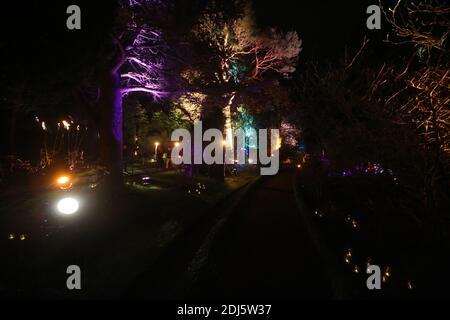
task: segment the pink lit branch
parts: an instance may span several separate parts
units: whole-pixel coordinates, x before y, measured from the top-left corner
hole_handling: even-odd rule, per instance
[[[139,25],[132,19],[129,24],[129,45],[123,50],[124,60],[121,76],[122,82],[122,95],[124,96],[130,93],[137,92],[148,93],[152,95],[154,99],[161,99],[168,95],[168,92],[163,89],[167,87],[165,64],[165,53],[167,49],[161,31],[156,28],[145,25]],[[156,1],[131,1],[130,6],[139,6],[152,4]]]

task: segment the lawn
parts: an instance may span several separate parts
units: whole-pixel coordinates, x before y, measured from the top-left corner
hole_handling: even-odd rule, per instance
[[[443,273],[436,269],[436,264],[445,268],[450,266],[446,252],[450,249],[450,241],[433,242],[426,238],[423,224],[424,208],[418,200],[408,195],[400,184],[390,176],[375,176],[329,177],[325,180],[321,197],[316,196],[313,182],[306,173],[299,174],[298,187],[298,194],[309,210],[313,232],[317,233],[319,244],[329,255],[328,259],[336,276],[341,277],[346,295],[352,297],[394,297],[441,296],[445,295],[447,282],[442,280]],[[366,268],[370,263],[380,266],[384,277],[381,292],[368,292],[366,285]]]
[[[132,280],[149,268],[180,233],[191,225],[202,215],[217,214],[211,208],[230,194],[254,179],[253,174],[242,172],[239,176],[227,178],[224,182],[218,182],[207,177],[199,177],[189,178],[175,171],[152,173],[145,173],[136,176],[128,177],[124,193],[112,199],[102,197],[101,192],[90,185],[78,188],[76,196],[82,200],[80,212],[70,217],[61,217],[55,213],[54,204],[61,195],[61,191],[52,190],[36,194],[13,198],[2,198],[0,206],[0,258],[3,262],[0,279],[0,296],[19,297],[117,297],[124,291]],[[80,265],[82,272],[83,290],[75,293],[67,290],[65,286],[66,267],[73,264]],[[14,239],[9,239],[8,234],[15,234]],[[26,239],[20,240],[22,234],[26,235]]]

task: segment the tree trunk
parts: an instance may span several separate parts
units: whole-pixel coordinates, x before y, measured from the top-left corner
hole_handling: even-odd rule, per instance
[[[109,173],[108,178],[108,185],[114,189],[120,189],[123,184],[123,121],[122,98],[120,87],[120,77],[118,73],[108,70],[103,73],[100,85],[100,97],[99,101],[100,109],[100,148],[101,162],[106,168]]]
[[[224,105],[223,98],[208,97],[208,101],[205,103],[206,107],[203,111],[202,114],[203,132],[209,129],[213,128],[220,129],[224,128],[225,120],[223,110],[220,106]],[[213,164],[211,165],[205,166],[210,176],[216,180],[223,181],[224,179],[224,164]]]

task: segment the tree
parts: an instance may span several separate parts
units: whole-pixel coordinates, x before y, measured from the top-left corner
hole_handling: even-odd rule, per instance
[[[397,122],[414,130],[419,141],[422,155],[421,173],[425,206],[435,215],[439,201],[448,202],[445,190],[448,190],[448,176],[450,161],[450,126],[449,91],[450,83],[448,39],[450,23],[450,9],[443,2],[436,0],[427,0],[416,2],[405,0],[398,0],[393,8],[385,8],[384,13],[393,30],[393,36],[387,38],[389,42],[406,50],[412,58],[401,69],[393,68],[393,76],[389,79],[400,87],[386,100],[386,106],[396,117]]]
[[[284,34],[275,28],[271,28],[267,30],[260,30],[255,23],[253,11],[249,2],[233,1],[235,14],[227,15],[223,12],[224,8],[221,8],[213,1],[201,17],[198,25],[194,32],[197,38],[207,43],[217,55],[216,62],[220,71],[214,74],[217,80],[224,83],[229,83],[231,79],[235,84],[243,82],[247,84],[254,80],[260,80],[265,73],[270,72],[277,74],[281,74],[286,77],[295,71],[298,56],[301,50],[301,41],[296,32],[292,31]]]
[[[240,1],[223,2],[209,1],[202,13],[196,26],[193,30],[194,40],[201,59],[185,71],[183,75],[189,83],[188,91],[206,96],[202,104],[202,118],[205,129],[212,128],[223,128],[229,141],[232,122],[232,115],[239,104],[250,95],[257,95],[259,90],[272,86],[277,86],[276,80],[280,75],[285,77],[294,72],[298,55],[301,50],[301,42],[295,32],[282,33],[274,28],[267,30],[260,30],[254,21],[254,15],[249,1]],[[217,177],[223,177],[223,170],[218,167],[217,172]]]
[[[118,52],[109,63],[105,65],[101,73],[99,102],[101,123],[100,129],[101,145],[101,158],[110,175],[114,185],[122,185],[123,161],[123,116],[122,103],[123,97],[135,92],[139,92],[151,95],[156,100],[166,97],[169,93],[167,86],[166,61],[168,48],[158,23],[162,20],[167,11],[164,2],[157,0],[132,0],[120,2],[120,8],[114,32],[110,46]]]
[[[373,93],[373,85],[377,80],[379,72],[378,68],[363,63],[349,62],[342,60],[341,62],[320,66],[312,62],[306,65],[303,72],[298,77],[292,90],[292,96],[298,107],[293,112],[291,118],[296,120],[302,129],[302,138],[306,144],[307,152],[315,157],[326,161],[329,165],[329,171],[338,172],[351,168],[360,163],[377,162],[385,164],[392,163],[390,156],[393,150],[392,131],[388,117],[384,114],[383,105]]]

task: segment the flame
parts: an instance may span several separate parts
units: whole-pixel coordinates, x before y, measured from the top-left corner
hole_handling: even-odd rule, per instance
[[[65,128],[63,129],[70,130],[70,126],[72,125],[65,120],[63,120],[62,123],[64,127]]]

